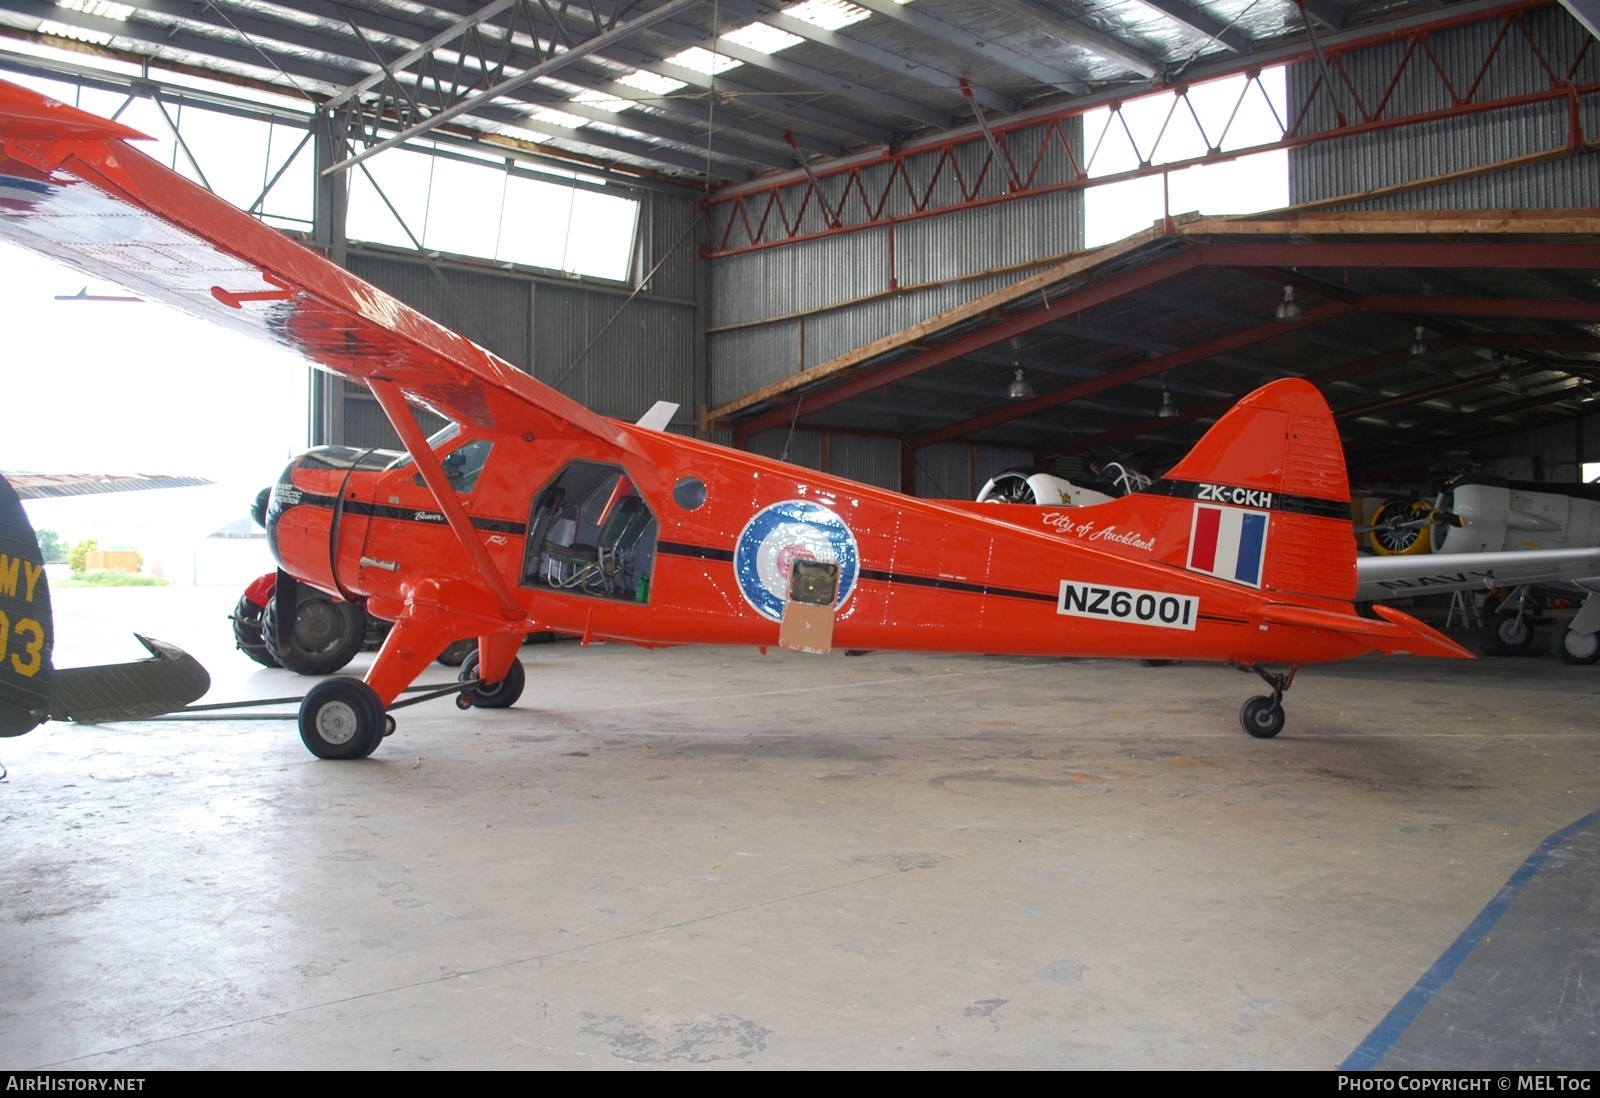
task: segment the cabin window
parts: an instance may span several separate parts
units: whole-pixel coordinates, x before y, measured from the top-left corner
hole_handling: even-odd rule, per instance
[[[690,476],[679,480],[673,490],[674,499],[678,506],[688,511],[695,511],[707,501],[707,489],[703,481],[698,478]]]
[[[591,597],[641,603],[648,601],[657,537],[657,523],[624,468],[593,462],[574,462],[533,499],[522,579],[524,587],[546,587]]]

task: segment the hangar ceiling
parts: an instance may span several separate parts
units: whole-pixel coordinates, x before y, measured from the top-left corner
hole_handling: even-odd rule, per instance
[[[96,50],[272,89],[340,111],[352,144],[342,167],[396,142],[440,128],[523,143],[552,154],[713,186],[804,165],[1085,97],[1114,98],[1232,68],[1271,64],[1285,54],[1375,25],[1425,22],[1484,4],[1441,5],[1434,0],[1007,0],[799,0],[443,0],[427,6],[404,0],[137,0],[0,0],[0,34],[80,45]]]

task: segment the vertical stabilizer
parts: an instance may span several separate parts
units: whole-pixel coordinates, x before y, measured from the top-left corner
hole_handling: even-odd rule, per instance
[[[1302,379],[1272,382],[1246,397],[1213,426],[1182,461],[1148,489],[1148,493],[1171,497],[1152,556],[1158,561],[1262,591],[1349,601],[1356,589],[1356,551],[1351,525],[1350,496],[1343,451],[1330,409],[1315,387]]]

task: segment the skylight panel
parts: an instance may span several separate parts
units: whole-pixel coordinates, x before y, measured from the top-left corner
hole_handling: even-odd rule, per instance
[[[61,38],[65,38],[96,45],[109,45],[113,39],[112,35],[102,32],[80,28],[51,20],[41,20],[38,29],[40,34]]]
[[[618,112],[636,106],[631,100],[620,98],[595,89],[587,89],[577,93],[571,97],[573,102],[587,105],[596,109],[612,112]]]
[[[547,124],[569,129],[575,129],[580,128],[587,124],[588,120],[560,110],[546,107],[540,107],[529,112],[527,117]]]
[[[132,6],[107,0],[57,0],[57,6],[69,10],[79,11],[91,15],[119,21],[126,21],[134,10]]]
[[[753,22],[721,36],[724,40],[753,49],[764,54],[773,54],[802,42],[802,38],[763,23]]]
[[[665,95],[686,87],[685,82],[643,70],[633,72],[618,78],[617,82],[655,95]]]
[[[684,50],[665,59],[667,63],[676,65],[709,75],[716,75],[739,66],[742,62],[727,56],[713,53],[701,47],[695,46]]]
[[[520,141],[531,143],[545,143],[552,139],[551,135],[508,124],[500,126],[496,132]]]
[[[784,9],[784,13],[827,30],[836,30],[866,20],[872,14],[869,10],[844,0],[805,0]]]

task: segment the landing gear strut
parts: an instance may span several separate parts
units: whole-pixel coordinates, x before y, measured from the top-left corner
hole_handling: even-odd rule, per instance
[[[1282,702],[1283,694],[1289,689],[1298,670],[1298,664],[1291,664],[1285,674],[1274,674],[1255,664],[1232,664],[1239,669],[1254,673],[1272,688],[1271,696],[1258,696],[1248,699],[1241,708],[1239,719],[1244,730],[1255,738],[1274,738],[1283,728],[1286,720]]]

